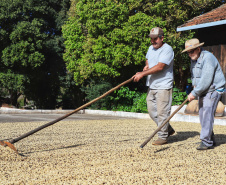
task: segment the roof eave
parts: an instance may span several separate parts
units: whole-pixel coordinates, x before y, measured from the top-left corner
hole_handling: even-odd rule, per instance
[[[202,28],[208,27],[221,25],[226,24],[226,20],[222,20],[220,21],[219,21],[207,23],[200,24],[191,26],[177,28],[177,32],[190,30]]]

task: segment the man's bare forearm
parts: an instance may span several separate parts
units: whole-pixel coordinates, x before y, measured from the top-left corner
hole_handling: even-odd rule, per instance
[[[158,64],[149,69],[142,72],[140,73],[143,73],[143,76],[147,76],[148,75],[157,73],[163,70],[166,64],[162,63],[158,63]]]
[[[137,82],[142,78],[145,76],[149,76],[148,75],[157,73],[163,70],[166,64],[162,63],[159,62],[157,65],[149,69],[145,70],[141,72],[136,73],[133,77],[135,82]]]

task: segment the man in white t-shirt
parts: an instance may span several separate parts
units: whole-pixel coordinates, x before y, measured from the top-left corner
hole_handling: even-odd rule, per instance
[[[147,81],[146,85],[149,86],[146,101],[147,99],[147,103],[148,111],[150,116],[157,125],[158,126],[162,125],[166,119],[170,116],[172,100],[172,91],[174,78],[173,77],[173,73],[174,53],[172,47],[166,43],[163,42],[164,37],[164,33],[162,29],[158,27],[151,29],[150,36],[152,45],[150,46],[146,55],[146,64],[142,72],[138,72],[133,76],[135,83],[145,76],[147,76]],[[173,129],[168,122],[158,133],[158,139],[151,144],[156,145],[161,145],[166,144],[169,136],[175,133],[174,129]]]

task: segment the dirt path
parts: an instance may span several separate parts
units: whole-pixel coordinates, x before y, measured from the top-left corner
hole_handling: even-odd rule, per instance
[[[226,126],[215,125],[214,129],[216,136],[217,146],[213,149],[205,151],[197,151],[196,147],[199,140],[200,125],[196,123],[174,122],[170,123],[178,133],[170,138],[169,144],[162,146],[155,146],[151,145],[152,140],[141,150],[139,146],[156,128],[155,124],[149,120],[131,119],[128,120],[104,120],[72,121],[62,121],[35,134],[16,143],[15,146],[24,156],[17,156],[11,149],[0,146],[0,184],[74,184],[161,184],[220,184],[226,184]],[[45,123],[45,122],[28,122],[24,123],[1,123],[0,139],[14,138]]]

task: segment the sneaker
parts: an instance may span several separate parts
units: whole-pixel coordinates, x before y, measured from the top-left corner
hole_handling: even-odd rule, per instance
[[[167,144],[167,140],[166,140],[159,138],[157,140],[152,143],[152,145],[162,145]]]
[[[213,147],[214,146],[207,147],[209,146],[206,146],[202,141],[201,144],[195,149],[199,150],[203,150],[212,149]]]
[[[216,146],[216,143],[214,139],[213,142],[213,146]],[[195,144],[199,145],[203,142],[199,142],[195,143]]]

